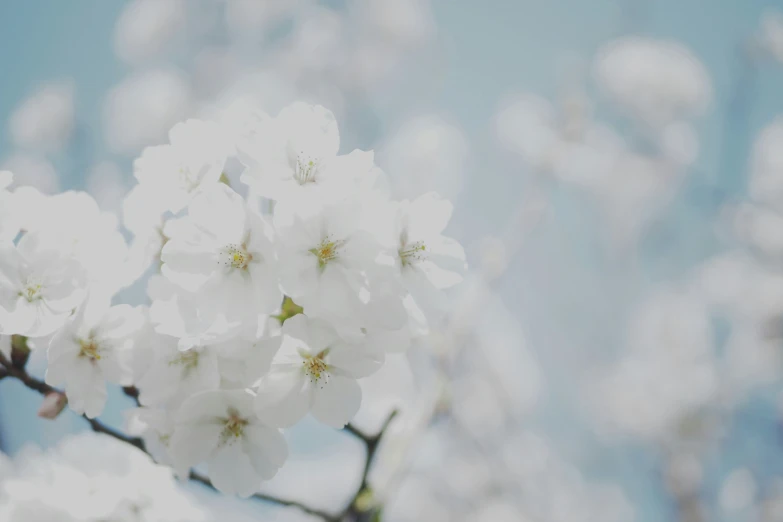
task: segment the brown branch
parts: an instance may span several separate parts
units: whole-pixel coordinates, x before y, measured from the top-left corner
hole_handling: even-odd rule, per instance
[[[295,507],[306,513],[320,518],[327,522],[338,522],[348,517],[353,520],[359,520],[367,512],[356,507],[356,500],[368,490],[368,475],[381,438],[397,413],[395,410],[384,423],[380,431],[375,435],[367,435],[351,425],[346,426],[345,430],[364,442],[366,449],[366,458],[360,487],[347,507],[337,515],[332,515],[324,511],[313,508],[293,500],[284,499],[261,493],[254,494],[251,498],[281,506]],[[12,377],[20,381],[28,388],[45,396],[51,393],[62,393],[61,391],[30,375],[22,368],[18,368],[0,353],[0,379],[7,377]],[[105,434],[135,447],[148,454],[144,442],[141,438],[128,436],[104,424],[96,419],[91,419],[82,415],[94,432]],[[214,486],[208,478],[191,470],[189,478],[214,490]],[[137,400],[138,392],[135,388],[123,388],[125,394]]]
[[[82,416],[90,425],[93,431],[99,433],[103,433],[128,444],[132,445],[148,454],[144,441],[138,437],[130,437],[114,429],[107,426],[96,419],[91,419],[84,415]]]
[[[1,352],[0,355],[0,364],[4,369],[6,376],[15,378],[23,383],[27,387],[43,395],[46,395],[53,392],[58,392],[60,391],[50,386],[44,382],[31,376],[22,368],[17,367],[10,362]]]
[[[43,381],[35,378],[28,374],[27,371],[14,365],[2,354],[0,354],[0,364],[3,368],[5,376],[15,378],[21,382],[28,388],[33,390],[45,396],[51,393],[64,393],[47,384]],[[146,453],[146,449],[143,440],[137,437],[129,437],[95,419],[90,419],[85,415],[81,416],[90,424],[91,428],[94,432],[106,434],[119,440],[134,446]]]
[[[366,495],[371,496],[372,492],[369,483],[369,474],[381,440],[386,432],[389,426],[398,413],[395,409],[383,423],[379,431],[373,435],[369,435],[351,424],[346,425],[344,430],[363,442],[366,452],[365,457],[365,461],[360,484],[351,500],[346,507],[339,515],[336,520],[347,520],[358,521],[369,520],[374,513],[376,506],[365,506],[359,505],[360,499]]]
[[[142,407],[139,398],[139,390],[134,386],[127,386],[122,388],[123,393],[127,396],[133,399],[137,407]]]

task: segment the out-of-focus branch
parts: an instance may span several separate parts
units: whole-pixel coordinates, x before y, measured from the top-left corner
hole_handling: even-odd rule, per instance
[[[380,442],[392,421],[397,415],[399,411],[393,410],[376,434],[372,435],[367,434],[350,423],[344,428],[346,432],[363,442],[366,450],[361,482],[352,499],[336,519],[341,521],[346,520],[357,522],[370,521],[378,508],[374,501],[368,478]]]

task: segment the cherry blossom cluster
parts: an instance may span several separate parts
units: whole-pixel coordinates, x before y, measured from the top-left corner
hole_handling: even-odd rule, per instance
[[[341,429],[357,413],[362,399],[359,381],[381,368],[386,353],[404,351],[440,320],[448,302],[444,290],[460,282],[465,268],[465,252],[456,241],[442,234],[452,213],[451,203],[430,192],[412,201],[393,201],[383,172],[374,162],[373,153],[359,150],[340,155],[340,138],[334,114],[322,107],[298,103],[283,109],[276,117],[251,113],[239,125],[197,120],[182,121],[171,130],[167,144],[146,148],[134,163],[135,184],[123,203],[123,225],[133,238],[128,245],[112,214],[102,213],[89,195],[72,191],[48,197],[32,189],[7,190],[11,175],[4,174],[0,201],[0,333],[27,337],[32,348],[47,348],[46,384],[64,389],[70,408],[92,419],[102,413],[107,400],[107,383],[137,388],[140,407],[127,413],[128,430],[142,438],[155,457],[186,477],[190,468],[206,462],[213,485],[222,492],[249,497],[285,463],[288,451],[281,429],[291,427],[309,414],[325,425]],[[145,277],[150,306],[117,304],[119,292]],[[231,186],[226,172],[231,161],[242,165],[241,181]]]

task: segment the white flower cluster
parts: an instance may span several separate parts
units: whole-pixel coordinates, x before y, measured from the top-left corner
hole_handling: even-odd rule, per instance
[[[0,224],[0,333],[35,337],[50,336],[46,382],[63,388],[72,409],[91,418],[101,414],[106,402],[106,382],[138,388],[141,407],[129,413],[128,424],[161,462],[169,463],[183,476],[193,466],[207,462],[212,483],[222,492],[248,497],[277,472],[287,458],[287,444],[279,430],[294,425],[309,413],[325,425],[341,429],[357,413],[362,399],[358,380],[374,373],[383,365],[385,353],[403,351],[441,317],[447,301],[443,290],[460,282],[465,266],[464,250],[456,241],[442,235],[452,212],[451,204],[430,192],[413,201],[393,201],[371,151],[339,154],[339,132],[333,114],[322,107],[298,103],[283,109],[276,118],[258,113],[243,123],[241,132],[208,121],[188,120],[171,129],[169,144],[146,148],[133,165],[137,183],[124,201],[124,224],[134,237],[129,248],[109,215],[101,213],[89,195],[70,192],[47,198],[32,190],[0,191],[11,210]],[[110,304],[116,292],[140,278],[157,259],[160,271],[148,280],[149,307]],[[235,157],[245,166],[240,193],[227,184],[226,162]]]
[[[25,448],[13,462],[0,453],[0,520],[7,522],[35,522],[39,521],[76,522],[111,521],[120,522],[207,522],[207,512],[189,496],[179,489],[170,470],[153,462],[147,455],[135,448],[106,436],[88,433],[63,439],[58,446],[45,452],[33,447]]]

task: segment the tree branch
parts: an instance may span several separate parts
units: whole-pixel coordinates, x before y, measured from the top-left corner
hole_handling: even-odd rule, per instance
[[[366,449],[366,457],[360,486],[346,508],[337,515],[332,515],[324,511],[313,508],[293,500],[284,499],[261,493],[254,494],[251,498],[280,506],[295,507],[306,513],[320,518],[326,522],[339,522],[346,519],[358,521],[364,519],[370,511],[357,505],[357,500],[369,492],[368,476],[380,441],[391,422],[398,413],[395,409],[383,424],[379,432],[374,435],[369,435],[350,424],[345,427],[346,431],[363,442]],[[4,355],[0,353],[0,378],[11,377],[20,381],[28,388],[45,396],[51,393],[64,393],[59,390],[28,374],[26,370],[12,364]],[[138,437],[131,437],[102,423],[96,419],[91,419],[82,415],[94,432],[105,434],[135,447],[148,454],[143,440]],[[190,471],[189,479],[202,484],[214,490],[214,486],[208,478],[194,471]],[[137,400],[138,392],[135,388],[123,388],[124,393]]]
[[[360,505],[360,500],[365,496],[371,497],[372,493],[369,483],[368,477],[380,442],[392,421],[397,416],[398,411],[394,410],[383,423],[379,431],[373,435],[369,435],[351,424],[346,425],[344,430],[364,443],[366,451],[365,462],[360,485],[348,505],[338,516],[337,520],[345,520],[345,519],[357,521],[369,520],[377,508],[370,501],[369,505]]]

